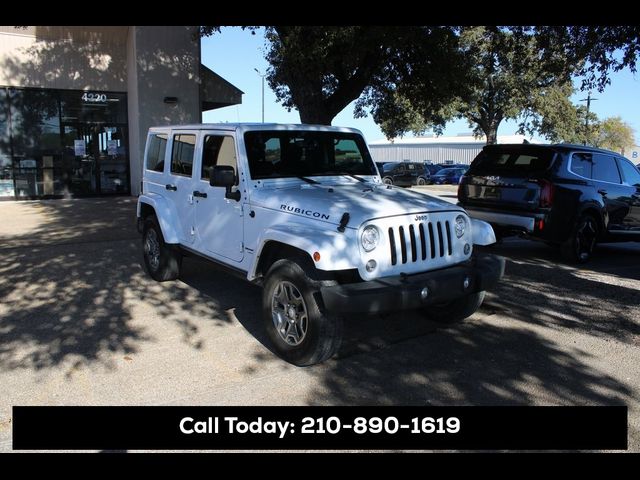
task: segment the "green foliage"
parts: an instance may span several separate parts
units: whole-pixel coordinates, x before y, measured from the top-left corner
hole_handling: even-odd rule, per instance
[[[504,119],[520,119],[526,126],[527,118],[526,112],[535,112],[543,97],[550,91],[557,95],[562,90],[560,85],[567,84],[569,76],[556,56],[546,59],[537,47],[533,35],[498,27],[463,27],[460,32],[460,46],[471,65],[470,86],[470,94],[462,99],[459,105],[458,115],[466,118],[476,134],[485,133],[488,143],[495,143],[498,126]]]
[[[635,73],[638,57],[640,53],[640,26],[564,26],[526,27],[519,30],[534,33],[538,47],[546,59],[554,57],[566,59],[566,66],[573,74],[583,77],[581,90],[590,90],[596,88],[601,92],[610,82],[609,75],[610,71],[618,71],[626,67]]]
[[[298,109],[302,123],[330,124],[333,118],[351,102],[358,99],[355,116],[365,116],[370,112],[376,121],[388,125],[390,132],[399,130],[387,120],[392,112],[399,112],[389,98],[398,98],[419,91],[419,95],[413,95],[416,110],[429,122],[443,125],[446,120],[445,108],[455,98],[457,86],[462,84],[461,54],[457,51],[454,29],[449,27],[369,26],[267,26],[265,30],[266,46],[266,58],[270,65],[266,78],[277,98],[287,110]],[[403,112],[402,124],[412,126],[417,119],[415,113]],[[200,27],[200,34],[210,35],[220,31],[220,26]],[[246,27],[254,32],[257,27]]]
[[[627,150],[633,148],[635,141],[634,130],[630,125],[622,120],[619,116],[607,118],[599,123],[596,135],[595,135],[593,144],[598,147],[619,152],[623,154]]]
[[[578,106],[571,103],[570,96],[575,92],[571,83],[566,83],[562,85],[555,85],[540,91],[530,108],[524,111],[521,120],[518,133],[532,135],[536,133],[553,142],[564,142],[582,144],[590,144],[598,129],[598,117],[592,112],[587,113],[586,107],[582,105]]]
[[[554,141],[596,142],[597,118],[591,113],[587,122],[585,108],[571,105],[571,75],[584,75],[583,87],[596,86],[601,89],[608,84],[608,73],[628,67],[634,72],[640,47],[640,26],[508,27],[324,26],[266,26],[266,58],[270,64],[267,79],[277,98],[287,109],[298,109],[303,123],[327,124],[352,101],[358,99],[354,115],[359,118],[370,113],[388,138],[411,131],[419,133],[429,128],[439,133],[452,118],[466,118],[477,136],[486,135],[489,144],[496,141],[498,127],[504,119],[519,119],[521,132],[538,133]],[[201,35],[210,35],[220,31],[220,26],[199,27]],[[260,27],[243,27],[254,33]]]
[[[335,27],[293,26],[271,26],[266,28],[267,51],[266,56],[270,66],[267,72],[267,79],[277,98],[288,110],[298,108],[302,123],[330,124],[332,119],[350,103],[358,97],[389,60],[391,54],[396,48],[402,29],[394,27],[357,26]]]

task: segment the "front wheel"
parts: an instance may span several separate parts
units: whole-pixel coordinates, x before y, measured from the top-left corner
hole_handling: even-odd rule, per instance
[[[451,324],[462,320],[474,314],[482,304],[485,297],[485,291],[473,293],[444,304],[438,304],[425,307],[425,314],[432,320],[444,324]]]
[[[390,177],[384,177],[382,181],[384,182],[382,183],[389,185],[393,185],[393,179]]]
[[[265,281],[262,301],[264,326],[274,349],[283,359],[297,366],[307,366],[323,362],[337,352],[342,339],[342,319],[323,313],[317,300],[318,284],[312,280],[298,263],[290,260],[279,260],[270,268]]]
[[[574,227],[568,240],[563,244],[562,249],[564,255],[567,260],[573,263],[578,263],[582,264],[586,263],[592,258],[599,232],[598,224],[595,218],[588,214],[582,214]]]
[[[427,182],[425,178],[421,177],[420,176],[417,180],[417,185],[422,186],[427,185]]]

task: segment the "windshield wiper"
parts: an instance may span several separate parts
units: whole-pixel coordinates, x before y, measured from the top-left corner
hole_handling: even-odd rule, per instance
[[[296,178],[298,178],[310,184],[319,184],[320,182],[304,176],[300,176],[296,175]]]
[[[344,175],[355,179],[360,182],[363,183],[368,183],[368,181],[359,176],[356,175],[348,172],[342,171],[330,171],[324,173],[327,174]]]

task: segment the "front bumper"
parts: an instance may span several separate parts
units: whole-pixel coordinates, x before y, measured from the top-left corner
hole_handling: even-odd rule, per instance
[[[391,311],[414,309],[433,304],[451,301],[469,294],[485,290],[491,290],[504,275],[505,259],[496,255],[480,254],[466,262],[442,269],[418,274],[389,277],[358,283],[331,286],[321,288],[321,294],[326,311],[330,313],[381,313]],[[421,293],[425,287],[429,290],[425,299]],[[468,285],[465,289],[465,280],[468,280]]]

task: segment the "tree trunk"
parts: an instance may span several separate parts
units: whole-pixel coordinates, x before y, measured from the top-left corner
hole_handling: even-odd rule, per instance
[[[306,124],[331,125],[332,118],[334,117],[332,116],[322,109],[318,108],[314,105],[315,106],[303,105],[299,105],[299,111],[300,119],[301,123]]]
[[[497,143],[497,127],[491,126],[484,132],[486,136],[486,144],[488,145],[492,145]]]

